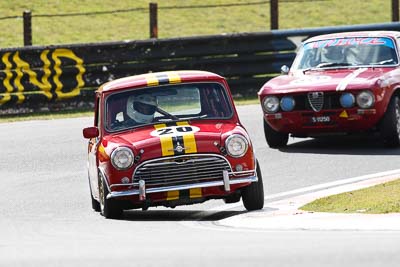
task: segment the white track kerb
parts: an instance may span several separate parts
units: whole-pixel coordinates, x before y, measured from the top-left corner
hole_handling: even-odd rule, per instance
[[[218,221],[215,224],[220,226],[251,229],[278,230],[361,230],[386,231],[400,231],[400,213],[382,214],[349,214],[327,213],[310,212],[299,210],[300,207],[316,199],[336,194],[360,189],[395,180],[400,178],[400,169],[390,171],[357,177],[299,189],[265,197],[266,202],[264,210],[260,211],[250,212]],[[215,208],[212,210],[224,210],[234,208],[235,204]],[[272,200],[283,197],[287,198],[276,201]]]

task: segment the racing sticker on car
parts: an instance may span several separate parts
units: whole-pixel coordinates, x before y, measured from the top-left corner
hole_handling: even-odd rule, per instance
[[[349,83],[353,80],[359,75],[368,69],[366,68],[360,68],[351,73],[341,80],[341,82],[337,85],[336,90],[337,91],[342,91],[346,90],[347,87]]]
[[[190,153],[197,153],[197,147],[194,133],[198,132],[201,128],[191,125],[185,121],[170,124],[158,124],[154,126],[155,130],[151,132],[151,136],[159,137],[161,145],[162,151],[162,156],[167,156],[180,155]],[[187,199],[198,198],[202,197],[202,188],[192,188],[185,190],[175,190],[166,192],[166,200],[169,201],[183,199]]]
[[[165,156],[179,155],[197,152],[197,147],[195,138],[194,133],[198,132],[201,129],[188,123],[188,122],[183,121],[181,122],[177,122],[172,125],[162,124],[158,124],[154,126],[155,130],[150,133],[151,136],[159,137],[161,145],[162,151],[162,155]]]
[[[154,74],[152,73],[146,74],[145,78],[148,86],[156,86],[166,84],[171,84],[180,83],[181,81],[181,79],[177,72],[170,71],[172,72],[167,72],[159,74]]]
[[[394,45],[393,40],[389,39],[391,38],[368,37],[364,37],[360,38],[358,37],[356,38],[342,38],[323,40],[308,43],[303,46],[305,50],[317,48],[322,48],[336,46],[344,46],[365,45],[381,45],[386,46],[394,49]]]
[[[309,76],[301,77],[297,79],[290,82],[290,84],[298,85],[301,84],[308,84],[318,82],[322,82],[330,80],[332,78],[329,76],[324,76],[320,75],[322,76]]]

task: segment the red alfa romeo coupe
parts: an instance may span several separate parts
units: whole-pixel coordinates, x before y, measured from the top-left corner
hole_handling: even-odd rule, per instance
[[[262,209],[264,202],[263,186],[260,168],[254,154],[251,141],[236,112],[228,85],[224,78],[210,72],[194,71],[176,71],[144,74],[120,79],[106,83],[96,91],[95,100],[94,125],[83,130],[84,137],[89,139],[88,150],[88,174],[93,209],[100,212],[107,218],[118,218],[123,214],[123,210],[139,208],[144,210],[152,206],[163,206],[170,207],[203,202],[210,199],[223,199],[228,203],[238,202],[241,197],[246,210]]]
[[[302,44],[290,69],[286,66],[282,66],[282,75],[268,81],[261,89],[258,94],[264,114],[264,132],[268,145],[273,148],[279,148],[287,145],[289,135],[296,137],[315,137],[334,134],[348,134],[364,132],[378,133],[386,146],[397,147],[400,143],[400,73],[398,48],[399,44],[400,32],[379,31],[381,32],[352,32],[324,35],[311,38]]]

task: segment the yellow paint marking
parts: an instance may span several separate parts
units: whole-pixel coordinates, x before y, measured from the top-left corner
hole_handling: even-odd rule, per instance
[[[179,191],[177,190],[175,191],[168,191],[167,194],[167,200],[175,200],[179,199]]]
[[[190,198],[198,198],[202,197],[202,189],[200,188],[192,188],[194,189],[190,189]]]
[[[159,83],[158,79],[154,74],[150,73],[145,76],[147,84],[147,86],[155,86],[159,85]]]
[[[83,66],[83,60],[75,55],[72,50],[66,49],[56,49],[51,56],[55,63],[54,70],[56,74],[53,79],[56,86],[55,92],[56,92],[58,99],[62,99],[77,96],[80,94],[80,88],[84,86],[83,76],[85,69]],[[75,66],[79,72],[76,77],[77,81],[77,87],[73,88],[70,92],[62,92],[63,86],[59,78],[62,73],[61,67],[60,67],[62,63],[60,59],[61,57],[68,58],[73,60],[77,63]]]
[[[37,93],[44,94],[48,99],[52,99],[52,95],[50,91],[51,89],[51,85],[48,79],[51,74],[51,72],[49,68],[50,66],[50,62],[47,57],[49,50],[45,50],[42,52],[40,57],[43,63],[43,70],[44,74],[41,81],[38,80],[36,72],[32,70],[27,62],[21,59],[18,52],[14,55],[13,59],[17,66],[17,69],[21,69],[23,73],[25,73],[29,75],[29,81],[34,85],[40,88],[41,91]],[[26,95],[30,92],[25,92]],[[22,90],[24,89],[23,87]]]
[[[162,151],[162,156],[167,156],[174,155],[174,150],[172,138],[171,136],[160,136],[160,140]],[[166,127],[166,124],[157,124],[159,125],[154,125],[155,129],[161,129]]]
[[[22,92],[24,91],[24,88],[22,84],[21,83],[21,79],[23,76],[23,69],[19,63],[18,65],[20,59],[19,56],[19,52],[16,52],[14,55],[13,59],[17,66],[15,69],[16,75],[17,75],[14,81],[14,85],[17,87],[18,93],[16,93],[16,95],[18,99],[17,103],[20,104],[25,100],[25,97]]]
[[[169,83],[173,84],[178,83],[182,82],[181,81],[181,79],[179,75],[177,74],[179,73],[173,72],[168,72],[167,74],[169,79]]]
[[[347,114],[346,110],[344,110],[340,113],[339,117],[342,118],[348,118],[348,114]]]
[[[11,94],[9,94],[13,91],[13,87],[10,82],[10,81],[13,75],[11,71],[12,65],[9,60],[9,58],[10,52],[6,52],[2,57],[2,61],[5,65],[6,67],[4,71],[6,76],[3,82],[4,87],[5,85],[6,91],[4,94],[0,94],[4,97],[0,98],[0,105],[5,103],[9,101],[11,98]]]
[[[191,153],[197,153],[197,147],[195,138],[194,133],[186,133],[182,135],[184,142],[185,152],[186,154]],[[184,121],[180,122],[177,122],[177,125],[180,126],[190,126],[188,122]]]

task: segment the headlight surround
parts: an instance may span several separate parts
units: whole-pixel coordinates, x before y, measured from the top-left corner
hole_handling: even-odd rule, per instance
[[[111,162],[114,167],[118,170],[124,170],[128,169],[133,165],[134,159],[134,155],[131,149],[127,147],[117,147],[111,154]]]
[[[365,109],[370,108],[374,105],[375,101],[375,98],[372,92],[370,91],[363,91],[359,93],[356,98],[357,105],[361,108]]]
[[[294,109],[295,105],[295,101],[293,97],[289,96],[284,96],[280,101],[280,106],[283,111],[292,111]]]
[[[279,100],[277,97],[273,96],[268,96],[263,99],[263,108],[265,112],[270,113],[275,113],[278,111],[279,107]]]
[[[231,156],[236,158],[241,157],[247,152],[248,148],[248,140],[243,136],[239,134],[233,134],[226,139],[225,144],[226,149],[228,154]]]
[[[355,98],[353,94],[349,93],[343,93],[340,97],[340,103],[343,108],[350,108],[354,106],[355,102]]]

